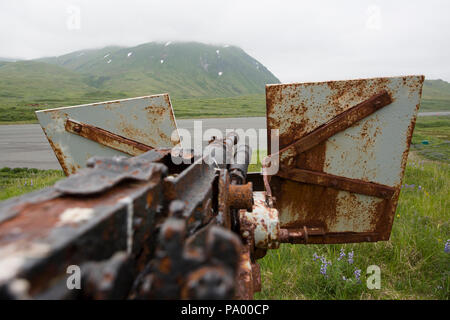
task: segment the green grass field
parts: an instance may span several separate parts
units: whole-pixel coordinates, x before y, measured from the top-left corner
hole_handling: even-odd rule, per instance
[[[223,117],[241,117],[264,116],[266,108],[265,105],[265,95],[261,94],[254,94],[254,95],[230,97],[231,98],[195,98],[183,99],[177,98],[171,99],[175,115],[177,119],[196,118]],[[34,111],[59,107],[66,105],[76,105],[117,99],[119,97],[113,96],[107,92],[94,92],[91,97],[84,97],[81,99],[60,100],[56,99],[38,104],[30,102],[9,100],[9,102],[0,103],[0,124],[15,124],[38,123]],[[124,95],[119,98],[124,98]]]
[[[208,118],[215,117],[262,117],[266,115],[265,94],[254,94],[244,96],[209,98],[175,98],[171,99],[176,119]],[[0,103],[0,124],[15,124],[38,123],[37,119],[34,112],[38,110],[54,108],[63,106],[83,104],[125,98],[129,96],[125,94],[115,95],[107,91],[95,91],[89,96],[84,96],[80,98],[72,98],[68,99],[62,97],[44,101],[17,101],[13,99],[7,99]],[[423,99],[421,105],[420,112],[438,111],[450,111],[450,100],[427,99]]]
[[[450,299],[450,254],[444,251],[445,243],[450,237],[450,209],[449,205],[450,185],[449,139],[450,129],[450,117],[418,118],[413,138],[412,145],[390,241],[386,242],[339,245],[282,245],[279,250],[272,250],[260,261],[262,277],[262,292],[255,294],[258,299]],[[5,199],[45,187],[52,184],[63,176],[62,172],[57,170],[13,169],[0,169],[0,200]],[[366,286],[366,268],[371,265],[378,265],[381,271],[381,289],[369,290]],[[321,273],[322,262],[318,259],[314,260],[315,253],[330,264],[327,268],[326,276]],[[353,252],[353,263],[348,263],[349,252]],[[359,282],[355,274],[355,270],[360,270]],[[345,252],[345,257],[339,260],[341,250]],[[250,170],[258,170],[258,165],[253,165]]]
[[[296,245],[282,244],[279,250],[272,250],[260,261],[262,276],[262,291],[256,294],[256,299],[450,299],[450,253],[444,252],[445,243],[450,237],[450,208],[449,204],[450,184],[450,169],[448,164],[423,160],[416,156],[411,156],[407,168],[404,181],[409,187],[403,188],[396,214],[390,241],[386,242],[338,245]],[[366,270],[369,265],[378,265],[381,271],[381,289],[368,289],[366,285]],[[323,257],[332,264],[328,266],[326,276],[320,273],[322,263],[318,260],[314,261],[314,253]],[[354,255],[352,265],[348,261],[348,254],[352,250]],[[360,282],[358,282],[355,274],[355,270],[361,270]],[[347,254],[339,262],[341,248]]]
[[[450,116],[438,118],[432,117],[418,118],[413,136],[411,149],[420,155],[430,160],[435,160],[450,163]]]
[[[386,242],[337,245],[296,245],[284,244],[277,250],[272,250],[260,261],[262,277],[262,291],[256,294],[256,299],[450,299],[450,254],[444,251],[446,241],[450,239],[450,117],[425,117],[417,120],[404,179],[404,185],[399,201],[390,241]],[[371,265],[378,265],[381,271],[381,288],[369,290],[366,285],[366,269]],[[330,263],[327,268],[327,275],[321,274],[321,258]],[[348,263],[348,252],[353,252],[353,264]],[[341,249],[346,256],[339,260]],[[360,269],[359,281],[354,273]],[[322,257],[315,260],[315,255]],[[259,166],[253,166],[254,171]]]
[[[61,170],[45,170],[22,168],[0,168],[0,201],[46,187],[51,185],[65,176]]]

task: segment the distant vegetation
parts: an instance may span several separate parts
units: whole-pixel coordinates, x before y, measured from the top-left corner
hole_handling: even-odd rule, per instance
[[[177,118],[210,117],[265,116],[265,84],[280,82],[266,67],[236,46],[212,45],[191,42],[189,43],[149,43],[130,48],[114,47],[110,46],[100,49],[79,51],[57,57],[52,57],[28,61],[0,61],[0,123],[36,123],[34,111],[44,109],[169,92]],[[421,111],[433,111],[450,110],[450,84],[442,80],[425,80]]]
[[[450,164],[450,116],[441,117],[419,118],[416,124],[412,141],[411,150],[415,151],[426,159],[441,161]]]
[[[423,90],[421,107],[421,111],[450,111],[450,83],[442,80],[426,80],[424,83]]]
[[[54,183],[65,176],[61,170],[45,170],[22,168],[6,168],[0,168],[0,201],[46,187],[54,184]]]

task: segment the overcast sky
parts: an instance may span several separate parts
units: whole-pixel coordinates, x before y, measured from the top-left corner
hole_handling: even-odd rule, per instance
[[[365,77],[411,74],[423,74],[430,79],[442,78],[450,82],[450,0],[410,0],[370,1],[360,0],[322,1],[318,0],[300,1],[230,0],[222,1],[206,0],[202,1],[186,0],[128,0],[124,1],[102,0],[0,0],[0,57],[34,58],[59,55],[87,48],[97,48],[112,44],[130,46],[152,41],[195,41],[217,44],[230,44],[239,46],[262,63],[283,82],[334,80]]]

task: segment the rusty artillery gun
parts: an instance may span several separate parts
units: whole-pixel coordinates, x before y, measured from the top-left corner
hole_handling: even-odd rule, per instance
[[[247,172],[253,151],[234,134],[210,141],[207,152],[199,155],[181,146],[168,94],[40,111],[36,115],[67,177],[46,189],[0,203],[0,298],[16,299],[249,299],[261,288],[260,271],[257,260],[283,243],[306,244],[322,244],[384,241],[389,239],[416,117],[419,108],[423,76],[408,76],[331,82],[267,85],[266,90],[268,141],[278,141],[280,148],[269,147],[261,173]],[[79,287],[70,289],[67,271],[78,267],[82,273]]]

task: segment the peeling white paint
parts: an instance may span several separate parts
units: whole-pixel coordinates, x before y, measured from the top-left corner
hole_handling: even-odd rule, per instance
[[[71,208],[67,209],[60,215],[58,225],[77,224],[81,222],[89,220],[93,216],[94,210],[91,208]]]
[[[11,256],[13,257],[8,257],[0,261],[0,283],[9,279],[13,277],[24,263],[25,262],[25,258],[20,256]]]
[[[127,57],[130,57],[133,53],[134,52],[129,52],[127,55]]]
[[[9,289],[12,293],[14,295],[20,299],[30,299],[29,293],[30,285],[29,281],[23,278],[19,278],[12,281],[9,285]]]
[[[46,256],[50,251],[50,246],[47,244],[35,242],[36,243],[29,243],[24,245],[23,243],[17,244],[11,244],[0,248],[0,283],[8,280],[15,276],[19,272],[21,268],[25,263],[27,258],[41,258]]]
[[[133,243],[133,232],[134,234],[133,225],[133,216],[134,212],[133,203],[133,199],[130,197],[126,197],[119,200],[119,203],[123,203],[126,204],[127,208],[127,252],[129,255],[132,251]]]

